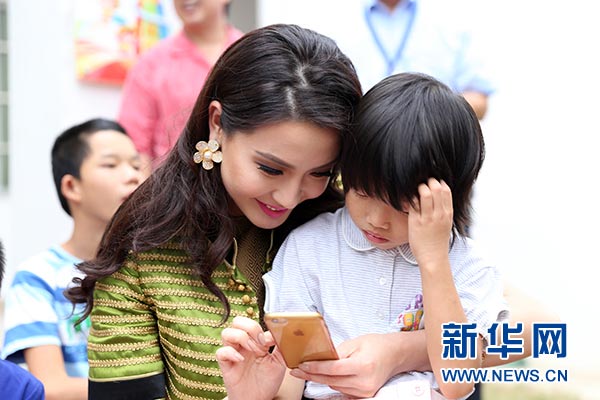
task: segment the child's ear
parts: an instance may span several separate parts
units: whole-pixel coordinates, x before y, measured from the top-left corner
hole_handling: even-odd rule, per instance
[[[221,122],[222,106],[219,101],[214,100],[209,103],[208,113],[209,119],[208,117],[209,131],[209,140],[217,140],[220,144],[222,141],[222,135]]]
[[[60,189],[62,194],[69,203],[76,203],[80,201],[82,196],[80,183],[79,180],[72,175],[67,174],[62,177],[61,182]]]

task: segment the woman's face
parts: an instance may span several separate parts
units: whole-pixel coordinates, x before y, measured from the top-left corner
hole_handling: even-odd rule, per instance
[[[233,203],[230,211],[232,215],[244,215],[256,226],[266,229],[271,229],[280,225],[287,219],[294,207],[306,200],[316,198],[324,192],[331,176],[331,172],[338,158],[340,146],[339,134],[334,130],[323,128],[308,122],[286,121],[260,127],[251,132],[233,132],[227,135],[220,129],[213,129],[216,124],[211,125],[211,139],[215,139],[220,143],[223,159],[220,166],[223,183]],[[218,119],[210,118],[214,123]]]

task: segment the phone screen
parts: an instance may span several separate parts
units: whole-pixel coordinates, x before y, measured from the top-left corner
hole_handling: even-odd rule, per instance
[[[325,322],[320,314],[315,312],[304,312],[300,313],[269,313],[265,315],[265,322],[272,334],[276,343],[282,354],[288,368],[296,368],[301,362],[319,360],[333,360],[338,359],[338,356],[330,336]]]

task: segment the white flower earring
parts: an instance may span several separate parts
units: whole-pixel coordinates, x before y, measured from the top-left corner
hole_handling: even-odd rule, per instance
[[[220,146],[216,140],[212,139],[208,143],[204,141],[199,141],[195,146],[198,151],[194,153],[193,157],[193,161],[198,164],[202,164],[202,167],[206,170],[210,170],[214,167],[214,163],[220,163],[222,160],[222,152],[218,150]]]

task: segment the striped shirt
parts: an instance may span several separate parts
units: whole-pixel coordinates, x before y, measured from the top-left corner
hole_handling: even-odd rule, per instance
[[[0,357],[20,364],[24,363],[23,350],[34,347],[49,345],[61,346],[67,374],[73,377],[88,377],[87,343],[87,337],[89,330],[89,319],[77,326],[73,325],[83,307],[79,306],[74,314],[72,304],[65,298],[63,292],[76,276],[82,276],[74,265],[82,261],[67,252],[59,246],[53,246],[48,250],[29,259],[20,266],[6,294],[4,322],[5,332],[4,344]]]

